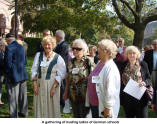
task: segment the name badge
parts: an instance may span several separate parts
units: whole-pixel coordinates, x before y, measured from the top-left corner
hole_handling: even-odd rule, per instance
[[[92,76],[92,83],[99,83],[99,81],[100,77],[98,76]]]
[[[79,70],[79,68],[73,68],[72,70],[72,74],[78,74]]]
[[[46,67],[47,66],[46,62],[42,61],[40,64],[41,67]]]

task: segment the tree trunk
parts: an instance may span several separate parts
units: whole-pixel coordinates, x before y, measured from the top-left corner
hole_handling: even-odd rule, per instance
[[[144,38],[144,34],[145,26],[138,26],[134,31],[134,36],[133,45],[137,46],[140,50],[142,49],[142,45]]]

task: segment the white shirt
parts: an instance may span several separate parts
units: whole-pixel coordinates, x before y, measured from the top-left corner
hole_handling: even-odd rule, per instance
[[[118,50],[120,54],[123,53],[123,47],[118,47]]]
[[[118,69],[116,65],[112,59],[108,61],[107,61],[104,66],[100,73],[99,72],[99,76],[100,78],[99,83],[96,84],[96,91],[98,96],[99,104],[99,116],[103,110],[104,112],[104,107],[110,109],[111,109],[112,113],[112,117],[114,118],[118,117],[118,115],[120,107],[120,96],[119,98],[120,92],[120,74]]]
[[[62,57],[59,55],[57,62],[56,68],[57,72],[57,76],[55,78],[59,83],[60,85],[61,83],[61,81],[65,78],[66,70],[66,66],[64,61]],[[33,64],[31,70],[31,74],[32,72],[31,78],[32,78],[36,75],[37,75],[38,66],[40,53],[39,51],[38,53],[36,53]],[[46,58],[45,54],[43,54],[43,61],[47,61],[49,64],[53,58],[51,58],[48,62],[47,60],[47,56]]]

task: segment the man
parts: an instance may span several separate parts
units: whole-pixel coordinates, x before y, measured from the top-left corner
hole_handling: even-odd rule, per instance
[[[61,55],[61,56],[64,60],[67,68],[68,64],[68,51],[69,51],[67,43],[65,41],[65,34],[63,30],[57,30],[55,34],[57,43],[57,45],[54,49],[54,51],[60,55]],[[70,109],[69,100],[68,98],[65,102],[65,106],[63,110],[64,113],[70,113]],[[64,99],[63,101],[62,96],[64,92],[65,84],[65,80],[64,80],[62,85],[61,88],[61,104],[63,108],[64,104]]]
[[[24,82],[28,79],[26,67],[26,56],[24,48],[20,45],[17,42],[12,34],[8,33],[6,36],[6,41],[8,44],[8,46],[6,48],[4,60],[6,66],[5,67],[6,75],[7,79],[6,86],[7,84],[7,88],[9,103],[9,109],[10,117],[13,118],[17,118],[18,116],[18,99],[20,103],[20,105],[19,103],[21,109],[20,110],[20,115],[22,116],[26,116],[27,114],[28,108],[27,99],[27,95],[26,91],[27,89],[26,82]],[[19,94],[19,92],[22,92],[22,94]]]
[[[42,46],[41,42],[40,40],[37,44],[37,48],[36,52],[43,52],[43,50],[44,50]],[[45,29],[43,32],[43,38],[50,35],[51,34],[49,29]]]
[[[125,51],[126,47],[124,45],[124,39],[122,38],[120,38],[118,44],[118,53],[116,57],[116,61],[119,62],[123,62],[127,60],[127,59],[124,54],[125,54]]]
[[[153,49],[146,51],[144,57],[144,61],[148,64],[148,68],[150,73],[152,77],[152,85],[154,89],[155,85],[155,79],[157,72],[157,40],[154,40],[152,44],[153,45]]]

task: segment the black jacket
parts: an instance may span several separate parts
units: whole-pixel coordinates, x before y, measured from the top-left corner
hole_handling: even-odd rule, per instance
[[[154,65],[153,60],[153,50],[148,50],[147,52],[146,50],[144,57],[144,61],[147,63],[150,74],[152,73],[153,67],[153,63]]]
[[[142,79],[146,84],[146,87],[149,87],[151,84],[151,77],[149,72],[148,67],[146,62],[142,61],[143,62],[140,62],[141,67]],[[121,80],[121,84],[120,99],[121,105],[125,105],[125,102],[129,102],[124,98],[128,97],[126,98],[130,97],[132,99],[137,100],[134,98],[123,92],[124,87],[125,87],[123,83],[122,82]],[[128,62],[129,61],[126,61],[122,63],[118,63],[118,64],[116,63],[119,69],[121,77],[122,77],[122,75],[126,66]],[[141,104],[145,105],[143,106],[147,105],[148,102],[146,93],[144,93],[144,94],[140,101],[138,99],[137,102],[139,102]]]
[[[68,62],[68,51],[69,51],[67,43],[64,41],[62,43],[57,45],[54,50],[54,52],[58,53],[64,60],[67,68]]]

